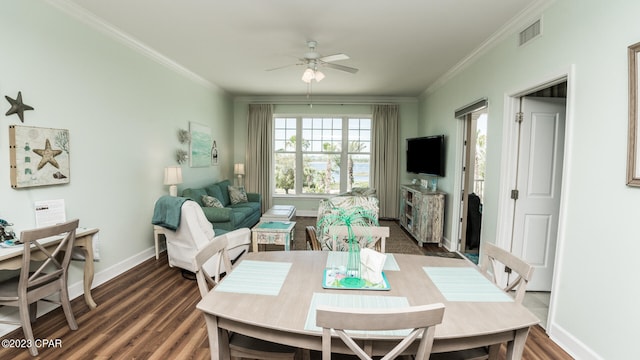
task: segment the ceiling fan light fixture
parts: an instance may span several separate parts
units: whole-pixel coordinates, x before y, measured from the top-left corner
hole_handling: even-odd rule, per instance
[[[318,71],[315,71],[315,80],[318,82],[325,78],[325,76],[322,72]]]
[[[302,76],[302,81],[306,83],[310,83],[315,77],[317,75],[315,75],[313,70],[309,68],[307,68],[304,72]]]

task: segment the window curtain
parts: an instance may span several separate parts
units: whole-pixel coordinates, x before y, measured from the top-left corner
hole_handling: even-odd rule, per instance
[[[400,169],[399,164],[400,159],[398,146],[399,132],[399,105],[374,105],[372,123],[372,157],[371,161],[372,171],[372,187],[376,189],[378,196],[380,209],[379,218],[398,218],[399,212],[399,173]]]
[[[272,121],[272,105],[268,104],[250,104],[248,114],[248,136],[246,154],[246,161],[247,165],[245,183],[246,188],[248,192],[258,193],[262,195],[262,213],[272,207],[272,192],[271,175],[273,146]]]

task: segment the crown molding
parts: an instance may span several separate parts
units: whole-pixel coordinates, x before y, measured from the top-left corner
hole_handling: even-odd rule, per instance
[[[312,96],[308,99],[306,95],[301,95],[297,96],[239,96],[234,98],[234,102],[239,103],[259,103],[283,105],[307,105],[311,104],[316,105],[323,105],[327,104],[334,105],[338,104],[345,105],[389,104],[410,103],[418,103],[418,97],[375,97],[353,96]]]
[[[156,62],[172,70],[177,73],[190,79],[208,88],[218,88],[217,86],[200,76],[151,48],[147,46],[137,39],[123,32],[111,24],[104,21],[85,9],[70,1],[66,0],[45,0],[46,2],[70,16],[86,24],[104,34],[138,52]]]
[[[515,32],[521,31],[524,26],[528,25],[534,19],[541,16],[544,10],[557,0],[537,0],[505,24],[488,39],[466,57],[451,68],[444,74],[431,84],[418,98],[423,98],[433,93],[442,86],[476,61],[495,46],[500,43]]]

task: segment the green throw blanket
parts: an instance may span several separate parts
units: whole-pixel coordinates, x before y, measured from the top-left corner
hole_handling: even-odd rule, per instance
[[[152,224],[161,226],[176,231],[180,224],[181,212],[181,207],[184,202],[188,200],[187,198],[170,196],[165,195],[159,198],[155,204],[153,217],[152,220]]]

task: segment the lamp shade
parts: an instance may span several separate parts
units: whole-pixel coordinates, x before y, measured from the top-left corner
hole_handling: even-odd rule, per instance
[[[302,77],[302,81],[306,82],[304,83],[309,83],[314,79],[315,75],[313,70],[309,68],[307,68],[304,72]]]
[[[239,175],[245,175],[245,171],[244,164],[242,163],[236,163],[234,166],[234,174]]]
[[[164,177],[164,184],[166,185],[170,185],[181,184],[183,180],[182,179],[181,167],[177,166],[170,166],[165,168]]]

